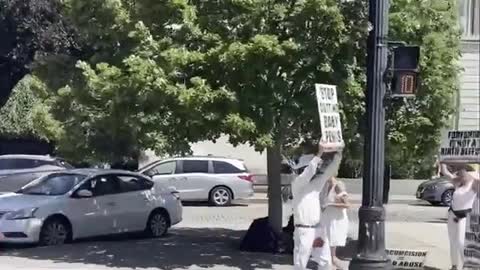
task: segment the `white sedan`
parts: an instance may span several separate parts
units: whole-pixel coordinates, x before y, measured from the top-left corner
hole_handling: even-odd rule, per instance
[[[58,245],[75,239],[129,232],[143,231],[152,237],[160,237],[166,234],[169,227],[178,223],[182,220],[182,206],[177,192],[164,186],[156,184],[143,175],[125,171],[81,169],[57,172],[46,175],[30,183],[17,192],[0,195],[0,243],[38,243],[42,245]]]

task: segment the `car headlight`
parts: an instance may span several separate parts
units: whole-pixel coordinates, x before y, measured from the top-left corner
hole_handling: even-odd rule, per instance
[[[427,187],[426,190],[436,190],[437,189],[437,185],[431,185]]]
[[[10,220],[17,220],[34,218],[34,215],[38,208],[26,208],[28,209],[23,209],[5,214],[5,219]]]

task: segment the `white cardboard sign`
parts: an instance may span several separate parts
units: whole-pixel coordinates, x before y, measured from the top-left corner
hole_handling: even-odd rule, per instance
[[[459,163],[476,163],[480,162],[480,131],[449,131],[444,139],[443,138],[442,145],[440,151],[440,160],[444,162]]]
[[[419,269],[424,269],[425,260],[428,253],[427,251],[421,250],[394,249],[387,249],[386,251],[388,256],[392,262],[393,266],[393,269],[412,269],[410,270]]]
[[[344,146],[344,142],[342,133],[340,113],[338,103],[336,87],[335,85],[317,84],[315,86],[316,90],[316,94],[318,107],[319,111],[320,123],[322,132],[322,136],[321,141],[327,145],[327,147],[340,148]]]

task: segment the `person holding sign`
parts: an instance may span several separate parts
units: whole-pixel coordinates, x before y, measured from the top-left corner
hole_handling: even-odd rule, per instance
[[[448,222],[447,222],[449,237],[451,261],[452,263],[452,270],[463,269],[464,259],[464,246],[465,242],[466,220],[467,217],[471,211],[476,198],[480,190],[480,181],[476,176],[472,168],[466,164],[462,165],[457,165],[457,170],[454,174],[450,172],[445,163],[442,163],[441,168],[441,173],[453,181],[455,189],[450,207],[448,211]]]
[[[341,159],[341,149],[335,149],[329,148],[324,144],[320,143],[316,154],[309,156],[304,156],[294,168],[299,175],[291,182],[294,217],[294,254],[293,258],[295,270],[306,270],[314,246],[321,248],[321,252],[317,257],[319,270],[324,269],[329,269],[331,264],[331,257],[329,247],[328,238],[323,234],[319,236],[317,230],[320,226],[321,220],[320,194],[327,180],[336,174],[340,165]]]

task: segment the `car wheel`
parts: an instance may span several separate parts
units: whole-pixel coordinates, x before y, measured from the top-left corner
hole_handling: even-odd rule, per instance
[[[446,206],[450,206],[451,202],[453,198],[453,196],[454,190],[451,189],[446,191],[442,194],[441,200],[442,198],[442,204]]]
[[[227,206],[231,204],[232,199],[232,195],[230,191],[225,187],[217,187],[212,190],[210,196],[210,203],[215,206]]]
[[[149,218],[147,224],[146,233],[151,237],[156,238],[164,236],[167,232],[169,227],[169,219],[168,214],[164,211],[159,211],[157,210],[152,213]]]
[[[57,218],[47,219],[43,225],[40,234],[39,244],[43,246],[48,246],[61,245],[65,243],[69,240],[71,233],[70,227],[68,226],[66,222],[61,219]]]

